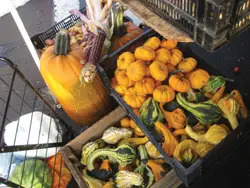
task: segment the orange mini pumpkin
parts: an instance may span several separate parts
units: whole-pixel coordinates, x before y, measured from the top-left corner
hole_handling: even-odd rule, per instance
[[[186,77],[185,79],[183,75],[174,75],[170,76],[169,80],[169,84],[175,91],[182,92],[188,92],[190,88],[190,83],[188,79],[187,81]]]
[[[121,95],[122,95],[126,92],[127,88],[125,86],[121,85],[117,84],[119,85],[116,85],[114,89],[115,89],[115,91]]]
[[[174,49],[172,50],[171,51],[172,55],[169,62],[174,66],[178,65],[182,60],[183,59],[183,55],[181,51],[178,49]]]
[[[126,87],[129,87],[135,84],[134,83],[132,80],[130,80],[126,73],[126,71],[122,70],[123,71],[118,71],[115,75],[115,76],[117,80],[118,84],[122,85]]]
[[[135,61],[135,57],[134,57],[133,53],[129,52],[125,52],[123,53],[118,57],[117,62],[117,67],[122,70],[126,70],[129,66],[129,65]]]
[[[173,39],[169,39],[169,40],[164,39],[161,43],[160,46],[163,48],[165,48],[169,50],[176,48],[176,47],[178,43],[178,41]]]
[[[139,94],[145,95],[150,94],[152,94],[154,90],[155,86],[154,80],[153,79],[148,77],[149,78],[145,78],[138,82],[136,82],[135,87],[134,86],[136,92]]]
[[[157,101],[161,103],[171,102],[175,97],[175,93],[174,89],[169,86],[165,85],[160,85],[162,86],[158,86],[154,91],[153,94],[153,98]]]
[[[156,80],[160,81],[164,81],[167,78],[168,74],[168,70],[167,65],[164,64],[159,61],[154,61],[149,67],[150,73],[152,77]]]
[[[154,60],[160,61],[166,64],[170,60],[171,56],[171,54],[168,50],[164,48],[161,48],[156,51],[156,55]]]
[[[193,70],[192,74],[191,74],[189,79],[192,87],[194,89],[199,89],[203,87],[209,80],[209,79],[210,76],[208,72],[202,69],[198,69],[194,71]]]
[[[125,93],[123,97],[124,101],[130,106],[133,108],[140,108],[144,102],[146,98],[144,95],[141,95],[137,94],[135,90],[133,89],[135,88],[129,88]]]
[[[146,46],[152,48],[154,51],[155,49],[156,51],[157,47],[158,49],[161,43],[160,39],[156,37],[152,37],[150,38],[145,42],[143,46]]]
[[[137,60],[146,61],[152,61],[155,57],[155,52],[152,48],[145,46],[141,46],[137,48],[136,49],[134,53],[135,57]]]
[[[190,72],[195,69],[196,65],[197,67],[197,61],[193,58],[192,57],[188,58],[183,59],[183,61],[178,64],[178,69],[184,70],[182,71],[185,73],[186,73]]]
[[[132,80],[133,81],[139,81],[143,79],[143,78],[146,74],[146,68],[147,68],[145,64],[142,61],[138,60],[137,61],[133,63],[129,66],[127,70],[127,74],[128,78]]]

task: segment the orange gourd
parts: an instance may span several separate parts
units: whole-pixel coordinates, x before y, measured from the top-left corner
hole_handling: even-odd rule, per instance
[[[126,87],[130,87],[130,86],[134,85],[134,82],[130,79],[129,78],[127,75],[126,71],[122,70],[123,71],[120,71],[115,74],[118,84]]]
[[[158,49],[161,43],[160,39],[157,37],[152,37],[150,38],[145,42],[143,46],[146,46],[152,48],[154,51],[155,49],[156,51],[157,47]]]
[[[209,80],[209,79],[210,76],[208,72],[202,69],[198,69],[194,71],[193,70],[192,74],[191,74],[189,79],[192,87],[194,89],[199,89],[203,87]]]
[[[125,52],[123,53],[118,57],[117,62],[117,67],[122,70],[126,70],[129,66],[129,65],[135,61],[135,57],[134,57],[133,53],[129,52]]]
[[[155,52],[152,48],[145,46],[141,46],[137,48],[136,49],[134,53],[135,57],[137,60],[146,61],[152,61],[155,57]]]
[[[154,61],[149,67],[150,73],[152,77],[156,80],[160,81],[164,81],[167,78],[168,74],[168,70],[167,65],[164,64],[158,61]]]
[[[165,48],[169,50],[176,48],[176,47],[178,43],[178,41],[176,40],[171,39],[167,40],[165,39],[161,42],[160,46],[163,48]]]
[[[135,87],[134,86],[136,92],[139,94],[145,95],[150,94],[152,94],[154,90],[155,86],[154,80],[152,78],[146,77],[148,78],[145,78],[138,82],[136,82]]]
[[[134,129],[135,127],[136,129],[137,125],[134,121],[135,120],[130,119],[130,127]]]
[[[138,60],[137,61],[133,63],[128,67],[127,71],[127,75],[130,80],[134,81],[138,81],[142,80],[146,73],[146,68],[147,68],[145,64],[142,61]]]
[[[130,41],[134,39],[143,33],[143,30],[141,29],[131,22],[125,22],[124,25],[126,29],[126,33],[122,34],[122,36],[121,37],[119,31],[115,31],[115,35],[113,35],[111,41],[112,47],[112,51],[114,51],[120,48],[126,44]]]
[[[168,50],[164,48],[161,48],[156,51],[156,55],[154,59],[155,60],[160,61],[166,64],[170,60],[171,56],[171,54]]]
[[[186,77],[185,79],[183,75],[174,75],[170,76],[169,80],[169,84],[175,91],[182,92],[188,92],[190,88],[190,83],[188,79],[187,81]]]
[[[182,60],[183,59],[183,55],[181,51],[177,49],[173,49],[172,51],[171,49],[171,53],[172,55],[169,62],[174,66],[178,65]]]
[[[190,72],[195,69],[196,65],[197,67],[197,61],[193,58],[192,57],[188,58],[183,59],[183,61],[178,64],[178,69],[183,70],[184,73],[186,73]]]
[[[129,128],[130,126],[130,119],[127,117],[126,117],[122,119],[121,118],[120,123],[121,127],[125,128]]]
[[[61,30],[57,35],[55,41],[55,45],[48,47],[42,55],[40,59],[40,70],[41,74],[47,85],[61,105],[64,110],[70,118],[80,125],[90,125],[92,124],[109,112],[110,106],[110,100],[109,96],[106,91],[98,74],[95,77],[92,83],[86,83],[84,80],[80,81],[82,70],[84,66],[80,63],[82,56],[82,51],[79,45],[75,43],[70,44],[70,38],[66,30]]]
[[[66,166],[61,154],[59,153],[55,154],[57,155],[52,156],[47,159],[47,164],[50,170],[51,170],[51,174],[53,175],[53,181],[52,188],[60,188],[67,187],[68,184],[72,178],[71,172],[70,172]]]
[[[156,130],[157,130],[162,133],[162,134],[164,137],[164,142],[162,146],[164,150],[169,156],[173,156],[174,152],[175,149],[178,144],[178,142],[174,135],[172,133],[167,127],[167,126],[160,122],[156,122],[155,124]]]
[[[125,93],[123,97],[124,101],[130,106],[133,108],[140,108],[145,100],[147,98],[143,95],[141,95],[137,94],[135,90],[133,89],[135,88],[129,88]]]
[[[173,89],[170,87],[166,85],[160,85],[162,86],[158,86],[154,91],[153,94],[153,98],[157,101],[161,103],[171,102],[175,97],[175,93],[174,89]]]

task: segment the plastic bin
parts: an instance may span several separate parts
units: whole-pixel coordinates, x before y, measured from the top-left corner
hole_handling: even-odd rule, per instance
[[[205,170],[212,167],[210,166],[215,166],[219,161],[226,157],[230,155],[234,150],[242,141],[246,136],[250,129],[249,125],[250,121],[250,118],[241,121],[239,127],[230,134],[219,144],[212,149],[205,157],[198,160],[192,165],[190,167],[186,168],[180,163],[175,159],[168,156],[163,150],[160,145],[151,133],[141,121],[134,113],[131,107],[127,105],[123,99],[119,95],[110,85],[110,81],[113,76],[114,72],[116,68],[116,61],[118,57],[122,52],[126,51],[131,48],[131,46],[135,47],[141,44],[150,37],[159,35],[154,32],[150,29],[143,34],[139,37],[132,41],[115,52],[111,54],[104,57],[100,62],[101,66],[98,67],[99,71],[105,85],[108,89],[111,95],[123,108],[127,110],[128,114],[139,126],[148,137],[150,141],[154,144],[164,157],[167,162],[174,168],[177,174],[183,183],[187,186],[191,183],[194,182],[197,177],[201,176]],[[192,57],[196,58],[199,63],[199,67],[203,68],[214,75],[221,75],[215,70],[210,66],[200,59],[194,54],[192,52],[185,43],[180,43],[179,47],[182,51],[185,57]],[[237,86],[227,83],[227,89],[237,88]]]
[[[238,17],[245,13],[249,10],[249,0],[236,0],[236,2],[233,0],[181,0],[177,1],[173,0],[142,0],[149,8],[167,21],[186,32],[197,43],[204,48],[209,51],[215,51],[229,41],[231,33],[230,30],[234,24],[238,23],[239,19]],[[238,33],[248,26],[246,24],[245,27],[238,27],[237,31]]]

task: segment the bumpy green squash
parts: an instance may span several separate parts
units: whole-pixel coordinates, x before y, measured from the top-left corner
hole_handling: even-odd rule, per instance
[[[221,117],[221,111],[219,107],[211,101],[207,101],[195,104],[193,103],[188,102],[181,94],[182,93],[178,93],[176,96],[177,102],[185,109],[194,115],[201,124],[208,125],[216,123]]]

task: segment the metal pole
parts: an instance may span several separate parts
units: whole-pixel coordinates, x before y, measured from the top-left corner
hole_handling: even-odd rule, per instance
[[[39,69],[40,67],[40,61],[37,53],[31,41],[27,31],[25,28],[23,23],[12,1],[13,0],[7,0],[7,5],[12,16],[22,36],[32,56],[34,61]]]

